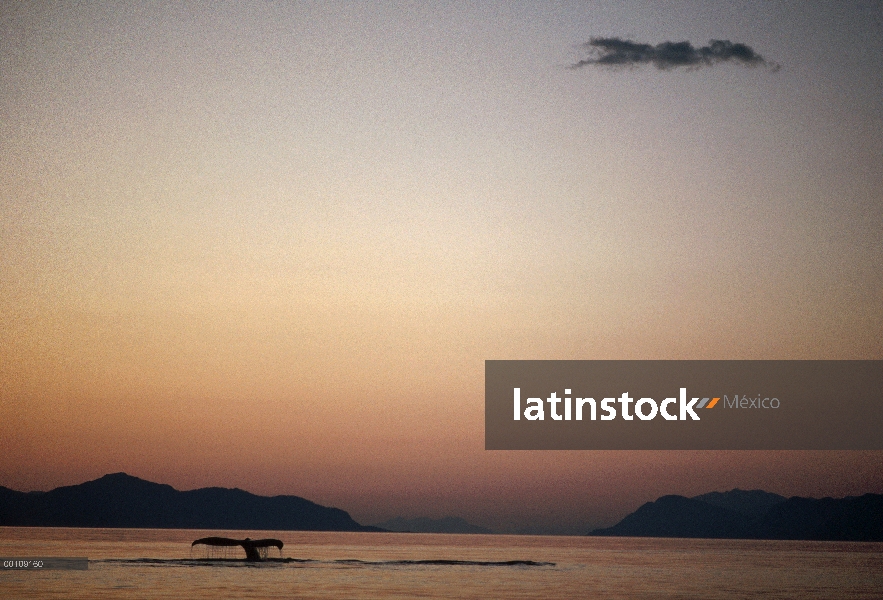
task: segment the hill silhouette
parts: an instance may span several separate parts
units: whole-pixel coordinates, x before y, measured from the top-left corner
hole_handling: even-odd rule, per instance
[[[380,531],[374,527],[360,525],[341,509],[322,506],[297,496],[258,496],[242,490],[213,487],[181,492],[168,485],[155,483],[122,473],[115,473],[77,485],[57,488],[47,492],[20,492],[0,487],[0,526],[45,526],[68,527],[233,529],[274,530]]]
[[[653,502],[646,503],[612,527],[592,531],[589,535],[606,536],[753,539],[868,541],[883,541],[883,495],[874,494],[838,499],[828,498],[818,499],[795,497],[789,499],[758,490],[748,492],[736,489],[725,493],[715,492],[691,498],[675,495],[663,496]]]
[[[741,490],[737,488],[726,492],[712,492],[693,497],[693,499],[734,511],[750,519],[763,517],[772,507],[788,499],[780,495],[760,490]]]

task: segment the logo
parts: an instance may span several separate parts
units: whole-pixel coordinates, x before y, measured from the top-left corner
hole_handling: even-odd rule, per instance
[[[485,448],[495,450],[883,450],[883,361],[668,361],[662,360],[640,361],[596,360],[586,361],[485,361]]]
[[[616,419],[618,415],[624,420],[630,421],[636,418],[647,422],[659,416],[666,420],[700,420],[700,416],[693,410],[714,408],[720,399],[719,397],[693,397],[688,403],[686,388],[681,387],[679,398],[669,397],[658,403],[653,398],[643,397],[637,400],[630,397],[628,392],[624,392],[619,398],[607,397],[598,402],[593,398],[571,397],[571,389],[564,389],[565,397],[559,398],[556,391],[544,400],[549,406],[550,419],[557,421],[581,421],[586,413],[589,420],[598,420],[598,406],[602,412],[599,420],[608,421]],[[543,400],[539,398],[527,398],[522,412],[521,389],[516,387],[513,391],[514,421],[521,420],[522,416],[529,421],[545,420],[545,412]],[[677,415],[669,412],[670,405],[676,405],[678,410]],[[563,402],[563,415],[559,413],[559,405]],[[621,406],[617,413],[617,402]],[[631,405],[634,401],[633,413]]]

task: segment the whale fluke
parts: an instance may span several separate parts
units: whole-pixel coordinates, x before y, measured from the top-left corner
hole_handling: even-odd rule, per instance
[[[201,544],[211,546],[241,546],[245,550],[246,556],[246,560],[253,561],[259,561],[266,558],[267,549],[272,546],[276,547],[281,551],[284,545],[281,540],[269,538],[265,539],[253,540],[247,538],[243,540],[221,537],[204,537],[196,540],[192,542],[191,547]]]

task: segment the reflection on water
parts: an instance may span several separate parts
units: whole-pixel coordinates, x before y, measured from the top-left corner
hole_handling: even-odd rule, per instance
[[[74,598],[219,598],[413,598],[697,598],[880,598],[883,588],[883,544],[862,543],[469,535],[303,532],[235,532],[176,530],[25,528],[0,528],[0,556],[89,556],[89,571],[0,571],[0,596],[7,598],[41,598],[59,595]],[[234,537],[276,537],[285,542],[281,558],[258,563],[227,559],[204,560],[190,558],[190,541],[210,534]]]

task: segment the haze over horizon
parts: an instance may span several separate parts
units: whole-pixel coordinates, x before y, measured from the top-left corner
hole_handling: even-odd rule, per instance
[[[484,450],[484,361],[488,359],[882,359],[883,355],[883,9],[880,3],[767,2],[505,3],[367,3],[63,4],[35,2],[0,7],[0,486],[42,491],[122,471],[183,490],[209,486],[238,487],[260,495],[290,494],[346,510],[360,523],[452,515],[498,531],[527,526],[562,531],[609,525],[644,502],[666,494],[694,495],[737,488],[816,497],[883,492],[883,452],[489,452]],[[632,54],[620,54],[591,54],[593,38]]]

